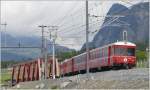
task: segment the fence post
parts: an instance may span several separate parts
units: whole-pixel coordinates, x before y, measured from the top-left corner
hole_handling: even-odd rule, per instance
[[[142,59],[140,62],[140,66],[142,69]]]
[[[138,66],[138,60],[136,63],[136,69]]]

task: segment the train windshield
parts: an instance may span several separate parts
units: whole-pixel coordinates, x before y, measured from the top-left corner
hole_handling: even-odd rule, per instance
[[[128,48],[127,51],[127,55],[130,56],[135,56],[135,48]]]
[[[133,48],[124,48],[119,47],[115,48],[115,55],[124,56],[135,56],[135,49]]]

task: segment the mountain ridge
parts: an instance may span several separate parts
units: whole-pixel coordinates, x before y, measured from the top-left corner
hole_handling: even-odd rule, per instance
[[[3,49],[2,47],[1,52],[1,59],[2,61],[17,60],[30,60],[34,58],[36,58],[41,56],[41,49],[37,48],[32,49],[30,48],[23,49],[21,48],[14,49],[12,48]],[[15,36],[15,37],[7,33],[1,32],[1,46],[4,46],[5,41],[4,43],[5,38],[4,40],[5,34],[6,36],[6,45],[7,47],[11,46],[12,47],[17,47],[15,46],[20,47],[18,46],[22,47],[25,46],[30,47],[28,46],[35,47],[41,47],[41,39],[40,37],[30,36],[31,37],[23,36]],[[58,45],[56,45],[56,53],[59,52],[63,52],[74,51],[74,49],[70,49],[66,47]],[[52,53],[52,46],[49,45],[48,48],[48,52],[51,53]],[[48,43],[51,44],[51,42]]]
[[[89,42],[89,46],[92,50],[92,48],[96,48],[110,43],[115,42],[118,40],[120,41],[123,40],[122,34],[124,29],[125,30],[126,30],[128,34],[128,41],[138,44],[139,47],[141,43],[142,44],[143,44],[145,48],[148,47],[149,28],[149,2],[145,2],[143,3],[139,3],[134,5],[129,8],[126,7],[126,6],[119,4],[113,4],[111,8],[109,10],[107,14],[108,15],[117,15],[115,14],[126,15],[123,17],[119,17],[118,19],[111,23],[113,25],[118,24],[122,23],[121,22],[125,24],[129,24],[129,26],[125,26],[125,25],[120,27],[114,26],[106,26],[102,28],[100,27],[99,31],[96,34],[91,42]],[[105,25],[108,20],[110,20],[110,17],[105,17],[104,24],[103,22],[102,26]],[[86,51],[85,50],[85,43],[81,49],[82,52]]]

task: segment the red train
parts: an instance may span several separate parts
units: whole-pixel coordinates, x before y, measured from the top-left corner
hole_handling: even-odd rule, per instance
[[[103,68],[108,68],[120,66],[122,67],[123,66],[127,68],[131,68],[135,66],[136,65],[136,61],[135,52],[136,45],[130,42],[126,42],[120,41],[121,42],[116,42],[102,47],[91,50],[89,54],[89,69],[91,70],[95,70]],[[42,58],[38,59],[22,63],[14,65],[12,71],[12,85],[15,85],[20,82],[30,81],[39,80],[42,75],[44,74],[45,70],[42,69],[44,62]],[[59,77],[61,75],[70,75],[85,72],[86,68],[86,53],[82,53],[82,54],[75,56],[64,61],[60,63],[59,64],[56,58],[55,63],[55,73],[56,77]],[[47,73],[46,78],[51,78],[53,68],[52,61],[53,61],[51,57],[48,57],[47,69],[46,71]]]
[[[120,42],[116,42],[108,45],[106,45],[102,47],[91,50],[89,54],[89,59],[88,63],[90,71],[91,70],[96,69],[100,69],[105,67],[106,68],[122,66],[127,68],[131,68],[135,66],[136,64],[135,50],[136,46],[134,43],[121,41]],[[86,53],[82,53],[82,54],[75,56],[69,59],[64,60],[66,61],[61,62],[60,67],[60,71],[61,75],[73,74],[81,72],[86,70]]]

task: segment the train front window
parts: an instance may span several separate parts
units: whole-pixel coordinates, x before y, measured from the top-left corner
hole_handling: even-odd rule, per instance
[[[133,48],[128,48],[127,55],[130,56],[135,56],[135,49]]]
[[[116,48],[115,49],[115,55],[124,56],[134,56],[135,54],[135,49],[133,48],[124,48],[118,47]]]
[[[118,56],[122,55],[121,56],[127,55],[126,54],[127,49],[125,48],[118,47],[116,48],[115,49],[115,55],[120,55]]]

